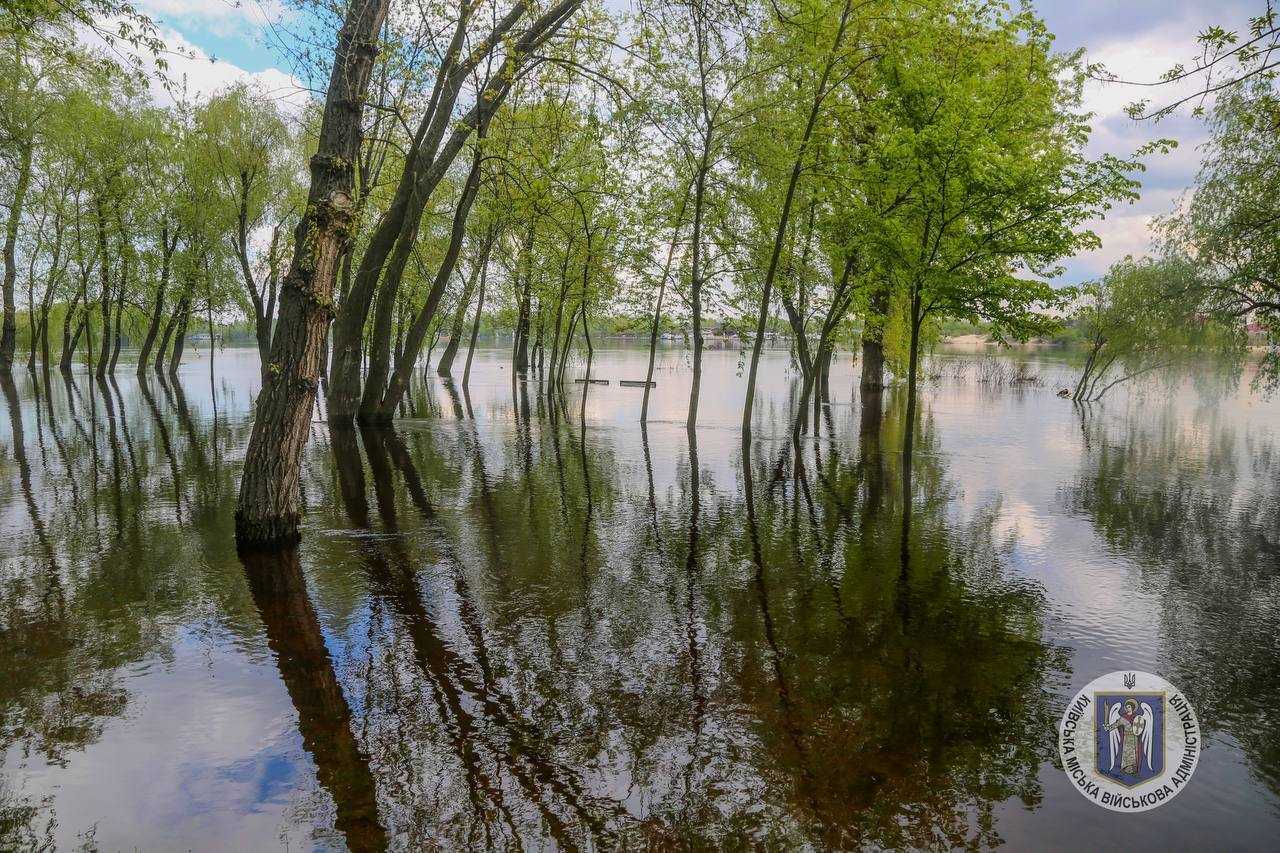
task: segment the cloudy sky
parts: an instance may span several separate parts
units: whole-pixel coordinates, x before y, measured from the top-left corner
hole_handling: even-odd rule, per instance
[[[1262,0],[1042,0],[1034,6],[1056,35],[1061,50],[1086,49],[1090,60],[1101,62],[1124,78],[1151,80],[1176,62],[1188,60],[1194,51],[1196,34],[1212,23],[1240,29],[1264,6]],[[1069,260],[1063,283],[1073,283],[1101,274],[1112,261],[1127,254],[1141,254],[1148,249],[1147,225],[1153,216],[1167,212],[1194,178],[1204,134],[1202,123],[1183,114],[1155,124],[1131,121],[1123,112],[1124,105],[1148,93],[1117,85],[1091,84],[1087,94],[1087,107],[1095,113],[1092,152],[1127,155],[1149,140],[1162,137],[1176,138],[1180,147],[1171,154],[1150,159],[1140,202],[1114,210],[1106,220],[1093,225],[1105,244],[1101,249]],[[195,59],[172,57],[174,75],[185,74],[192,93],[208,93],[234,80],[253,76],[282,97],[300,97],[287,58],[271,49],[268,27],[283,14],[279,0],[138,0],[137,5],[161,23],[168,44],[195,52]]]

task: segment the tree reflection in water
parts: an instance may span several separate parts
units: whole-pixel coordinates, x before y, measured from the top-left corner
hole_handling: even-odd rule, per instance
[[[1200,411],[1190,420],[1171,407],[1162,407],[1139,421],[1126,420],[1118,426],[1095,413],[1085,413],[1081,425],[1088,451],[1077,479],[1061,490],[1066,510],[1086,516],[1107,544],[1135,561],[1129,585],[1151,595],[1160,614],[1163,661],[1171,680],[1190,695],[1203,726],[1231,732],[1249,758],[1250,766],[1273,792],[1280,793],[1280,640],[1280,449],[1271,437],[1249,436],[1215,411]]]
[[[649,433],[640,434],[643,468],[624,464],[609,439],[558,411],[543,419],[527,417],[517,389],[518,423],[483,430],[468,420],[405,431],[329,431],[338,494],[355,536],[352,546],[368,589],[367,663],[356,666],[362,719],[354,720],[379,786],[379,817],[390,836],[412,845],[506,846],[548,838],[567,848],[645,844],[815,843],[823,846],[997,844],[990,805],[1016,796],[1033,806],[1039,798],[1037,776],[1052,747],[1052,713],[1043,684],[1063,660],[1040,636],[1043,597],[1034,585],[1005,573],[991,511],[963,526],[945,517],[950,487],[926,429],[920,437],[912,523],[904,552],[899,470],[878,451],[899,423],[865,430],[857,458],[842,459],[830,448],[820,463],[761,445],[744,447],[736,476],[742,487],[726,491],[718,480],[736,472],[704,468],[692,435],[664,492],[653,484]]]
[[[994,506],[962,520],[952,514],[954,491],[927,418],[918,434],[905,550],[901,459],[880,449],[901,446],[900,400],[884,400],[884,418],[865,419],[853,445],[841,445],[832,422],[814,442],[726,446],[724,436],[651,421],[644,430],[584,424],[582,408],[517,385],[506,420],[479,420],[449,386],[438,418],[379,432],[317,428],[305,473],[310,530],[300,551],[273,556],[233,553],[229,511],[248,422],[224,404],[215,420],[180,385],[111,388],[77,380],[42,401],[53,445],[33,457],[20,392],[6,387],[18,502],[33,530],[32,564],[6,580],[3,707],[6,754],[40,751],[51,762],[83,752],[129,711],[136,686],[119,673],[137,662],[177,657],[194,629],[237,654],[270,655],[302,743],[293,759],[334,804],[329,818],[311,817],[353,849],[557,846],[566,848],[772,846],[985,846],[999,842],[993,805],[1014,798],[1037,805],[1039,772],[1052,753],[1052,692],[1065,656],[1042,636],[1045,600],[1037,585],[1009,571]],[[38,836],[51,807],[7,790],[5,840]]]

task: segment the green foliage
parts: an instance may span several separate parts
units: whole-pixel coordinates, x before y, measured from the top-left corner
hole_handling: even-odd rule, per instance
[[[1136,260],[1128,258],[1114,264],[1103,279],[1086,284],[1081,290],[1081,302],[1073,317],[1077,331],[1088,348],[1088,356],[1073,396],[1080,401],[1097,401],[1116,385],[1136,377],[1157,373],[1193,361],[1203,364],[1235,360],[1246,342],[1240,324],[1218,315],[1202,313],[1194,296],[1201,271],[1198,264],[1185,257]]]

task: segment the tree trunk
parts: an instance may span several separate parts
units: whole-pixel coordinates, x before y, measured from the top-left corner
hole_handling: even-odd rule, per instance
[[[476,310],[471,332],[463,378],[463,389],[467,387],[471,370],[472,362],[485,302],[489,249],[487,248],[481,263],[479,287]]]
[[[64,373],[70,372],[75,347],[78,342],[79,332],[78,327],[73,325],[77,320],[77,311],[80,295],[76,294],[69,306],[63,322],[62,347],[59,368]]]
[[[138,376],[144,376],[150,356],[160,330],[160,326],[163,314],[165,292],[162,277],[162,283],[158,290],[145,337],[139,353],[137,371]]]
[[[182,298],[166,323],[158,346],[155,351],[154,362],[154,372],[158,375],[163,375],[164,371],[165,357],[168,351],[171,339],[177,326],[181,312]]]
[[[579,311],[574,311],[571,316],[568,330],[566,336],[564,345],[561,352],[560,363],[557,368],[557,384],[563,387],[563,377],[572,348],[572,342],[576,329]]]
[[[556,315],[553,330],[553,338],[551,356],[551,371],[548,377],[547,388],[547,396],[551,395],[556,387],[556,369],[559,362],[560,339],[563,322],[563,310],[569,287],[567,273],[572,243],[566,246],[562,264],[560,289],[556,303]]]
[[[903,501],[904,515],[909,519],[911,503],[912,464],[917,403],[917,377],[919,338],[920,329],[923,319],[921,315],[921,286],[917,281],[912,288],[910,341],[907,401],[906,405],[902,464],[903,468]]]
[[[532,219],[524,246],[525,260],[525,275],[523,287],[518,305],[518,313],[514,351],[514,368],[517,374],[526,374],[528,369],[528,341],[530,321],[531,286],[533,259],[534,225]]]
[[[479,275],[478,265],[466,281],[451,323],[449,341],[444,350],[437,366],[437,375],[447,377],[451,375],[451,367],[461,343],[461,338],[472,293]]]
[[[884,389],[884,351],[883,347],[884,327],[888,310],[888,288],[882,285],[872,296],[869,315],[862,336],[862,362],[860,382],[860,391],[864,394],[880,391]]]
[[[382,399],[367,414],[370,419],[377,422],[389,422],[408,387],[414,365],[447,283],[453,272],[465,235],[466,221],[479,188],[483,147],[477,146],[472,165],[456,208],[448,247],[425,303],[408,330],[402,355],[396,364]],[[483,138],[488,119],[479,130]],[[367,415],[362,406],[362,417]]]
[[[124,308],[124,298],[128,280],[128,258],[122,250],[121,259],[120,279],[116,293],[116,308],[114,314],[114,323],[113,342],[108,371],[114,374],[120,353],[122,340],[122,323]]]
[[[574,14],[584,0],[561,0],[534,21],[512,45],[496,72],[490,76],[492,95],[477,100],[461,118],[456,118],[455,108],[466,78],[527,12],[526,4],[515,4],[483,41],[487,49],[472,51],[463,63],[455,62],[464,42],[467,13],[460,15],[455,34],[431,96],[429,109],[413,141],[405,168],[392,203],[371,236],[335,328],[331,387],[328,399],[330,419],[349,420],[358,409],[373,410],[383,392],[388,338],[380,331],[396,295],[403,272],[414,245],[424,207],[474,129],[491,118],[517,78],[519,65],[552,35]],[[359,363],[363,350],[363,329],[376,289],[379,300],[387,299],[386,308],[375,314],[374,351],[366,383],[374,387],[361,394]]]
[[[544,335],[544,307],[541,298],[537,302],[537,332],[535,337],[531,355],[531,365],[540,377],[542,362],[545,356]]]
[[[695,183],[693,220],[691,240],[691,298],[693,351],[692,366],[692,381],[686,425],[688,432],[696,429],[700,391],[702,343],[701,315],[702,311],[701,294],[701,241],[704,207],[706,174],[709,169],[711,131],[708,127],[702,156]]]
[[[28,277],[28,312],[29,342],[28,371],[34,374],[36,370],[36,354],[38,346],[39,326],[34,295],[34,269]],[[34,253],[31,266],[34,267]]]
[[[99,378],[105,378],[110,355],[111,335],[111,308],[110,269],[106,233],[105,214],[100,201],[96,204],[97,212],[97,224],[98,246],[100,258],[100,280],[101,284],[100,307],[103,327],[102,331],[101,348],[96,373]]]
[[[49,316],[50,310],[49,305],[46,303],[41,306],[41,316],[39,329],[40,333],[40,341],[41,361],[42,369],[47,371],[50,365],[49,332]]]
[[[793,300],[789,294],[781,293],[781,299],[788,321],[792,329],[797,359],[801,370],[802,378],[805,382],[809,382],[813,371],[813,362],[809,351],[807,335],[803,316]]]
[[[351,236],[354,166],[360,154],[362,109],[376,52],[376,41],[391,0],[352,0],[339,35],[320,129],[318,151],[310,160],[311,183],[306,210],[295,232],[294,256],[283,284],[267,379],[257,401],[255,419],[246,454],[236,514],[237,542],[243,545],[281,544],[297,541],[300,516],[298,485],[302,449],[309,435],[323,342],[333,313],[333,290],[342,250]]]
[[[16,256],[16,246],[19,227],[30,182],[34,149],[34,140],[25,140],[21,150],[19,167],[7,223],[3,253],[4,263],[3,296],[3,324],[0,330],[0,370],[10,371],[16,351],[16,309],[14,293],[17,275]]]
[[[176,324],[174,330],[173,346],[168,365],[168,373],[172,376],[176,376],[185,345],[185,335],[190,313],[190,298],[185,296],[179,307],[176,317]]]

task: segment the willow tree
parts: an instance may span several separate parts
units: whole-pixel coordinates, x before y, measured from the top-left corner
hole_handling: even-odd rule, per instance
[[[1261,378],[1273,385],[1280,381],[1280,150],[1276,146],[1275,129],[1280,120],[1280,93],[1270,76],[1259,76],[1219,94],[1209,124],[1211,134],[1193,192],[1180,209],[1160,223],[1159,229],[1170,252],[1193,252],[1200,275],[1167,280],[1171,290],[1165,297],[1178,304],[1194,303],[1196,312],[1206,317],[1234,320],[1237,324],[1252,323],[1270,344]]]
[[[400,283],[413,251],[425,208],[473,133],[492,118],[518,79],[533,65],[536,54],[569,21],[585,0],[560,0],[540,10],[525,2],[516,2],[504,15],[494,8],[492,24],[478,4],[461,3],[452,26],[452,36],[441,56],[432,92],[409,143],[393,199],[370,234],[335,326],[333,363],[328,400],[330,417],[342,423],[359,413],[373,421],[389,419],[385,394],[391,370],[391,336]],[[373,309],[369,336],[369,368],[362,387],[360,369],[366,324]]]
[[[293,258],[282,285],[277,333],[273,339],[268,378],[257,401],[254,423],[247,449],[236,514],[237,542],[243,545],[285,544],[297,540],[300,517],[298,483],[302,450],[308,437],[320,369],[322,346],[333,311],[333,292],[341,255],[351,227],[354,167],[360,154],[362,107],[377,50],[377,39],[391,0],[353,0],[347,9],[337,41],[322,118],[317,153],[309,160],[310,186],[305,210],[295,232]]]
[[[794,65],[789,67],[778,62],[778,71],[761,76],[788,91],[789,99],[800,105],[793,116],[784,114],[774,124],[779,144],[773,153],[775,164],[784,164],[776,181],[763,180],[764,187],[774,184],[775,226],[761,284],[742,418],[742,433],[750,434],[757,375],[771,306],[773,288],[780,268],[802,175],[810,165],[810,149],[823,112],[835,90],[872,56],[862,36],[863,21],[855,15],[854,0],[846,0],[837,7],[824,4],[802,4],[793,14],[781,14],[776,29],[771,29],[761,43],[769,46],[765,56],[787,56]]]
[[[194,135],[207,162],[207,173],[218,193],[212,201],[221,209],[231,213],[233,225],[225,232],[237,259],[244,292],[253,323],[264,377],[269,358],[282,255],[287,249],[287,225],[299,200],[293,190],[297,168],[296,145],[275,103],[263,93],[241,84],[214,96],[196,111]],[[255,247],[255,237],[261,231],[270,231],[270,238]]]
[[[692,377],[686,426],[690,430],[696,429],[702,376],[703,330],[711,242],[707,233],[711,209],[724,198],[717,175],[722,172],[728,148],[743,117],[738,98],[739,90],[758,70],[747,62],[749,36],[755,24],[750,11],[734,3],[718,0],[661,0],[643,6],[635,52],[645,57],[643,74],[652,90],[654,127],[669,143],[680,174],[688,175],[691,188],[685,214],[689,221],[686,287],[682,288],[688,304],[692,350]]]
[[[1189,364],[1214,364],[1237,359],[1243,352],[1245,337],[1243,326],[1227,312],[1204,312],[1200,298],[1204,277],[1213,275],[1198,260],[1173,255],[1152,259],[1125,258],[1113,264],[1102,279],[1083,285],[1081,303],[1073,314],[1073,328],[1085,348],[1086,358],[1072,395],[1076,402],[1097,402],[1118,385],[1142,377],[1147,377]]]

